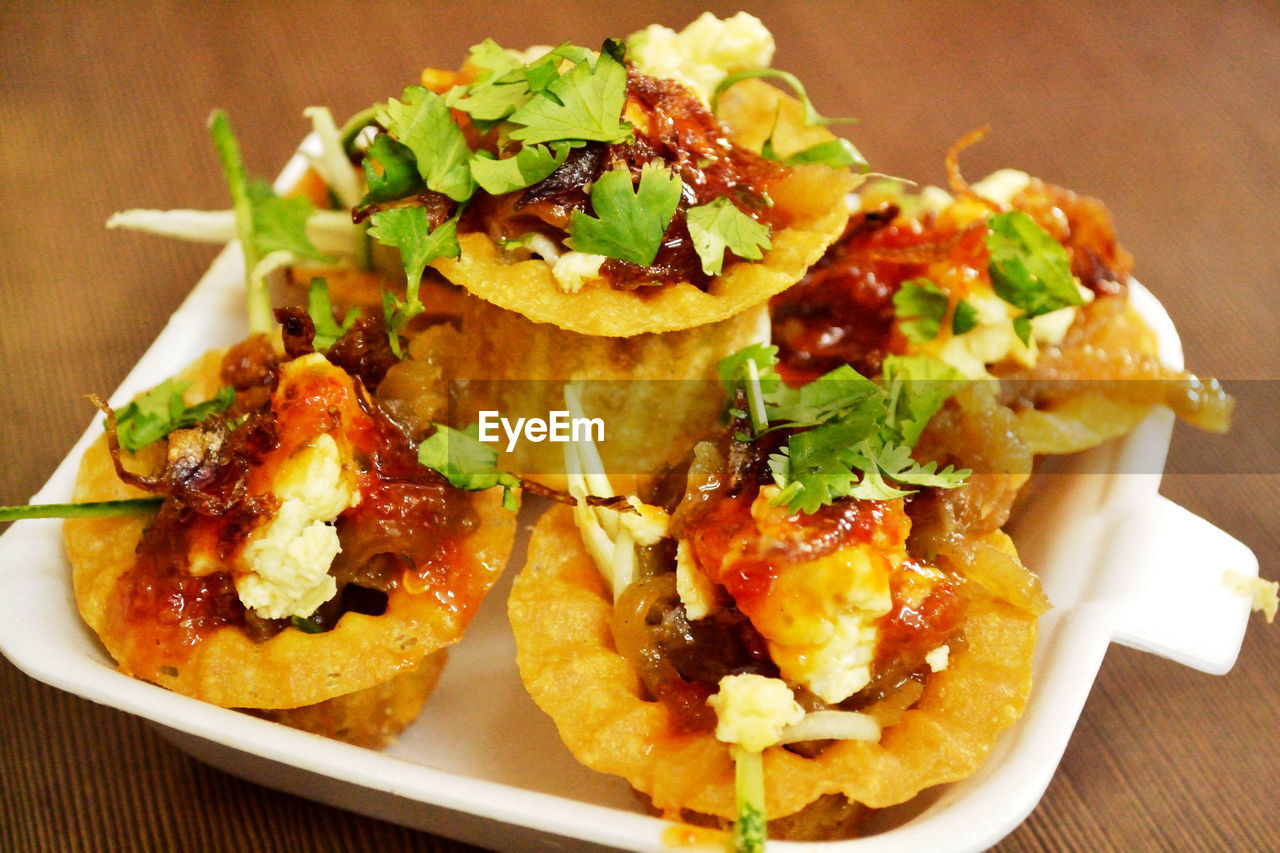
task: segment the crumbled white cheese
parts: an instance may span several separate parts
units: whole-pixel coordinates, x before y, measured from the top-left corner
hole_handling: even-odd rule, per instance
[[[652,76],[679,80],[689,86],[707,102],[718,84],[729,74],[748,69],[768,67],[772,60],[775,45],[771,34],[761,21],[748,13],[742,12],[723,20],[706,11],[679,33],[659,25],[653,25],[628,37],[628,56],[640,72]]]
[[[971,190],[979,196],[1001,205],[1009,206],[1013,198],[1027,188],[1031,182],[1031,175],[1019,170],[1006,168],[995,171],[977,182],[970,185]]]
[[[562,254],[553,262],[552,273],[558,288],[565,293],[578,293],[587,281],[600,278],[600,267],[608,259],[603,255],[573,251],[569,251]]]
[[[1223,580],[1231,590],[1251,599],[1251,609],[1256,612],[1262,612],[1267,622],[1272,624],[1280,607],[1280,581],[1267,581],[1260,577],[1247,575],[1235,570],[1226,570],[1223,574]]]
[[[236,588],[242,602],[263,618],[274,619],[309,615],[337,593],[335,580],[327,571],[340,550],[336,528],[329,524],[354,501],[354,491],[344,474],[340,450],[331,435],[323,434],[282,466],[273,481],[272,492],[280,502],[275,516],[249,534],[241,556],[243,573],[236,575]]]
[[[942,672],[947,668],[949,661],[949,645],[943,644],[932,650],[925,655],[925,661],[933,672]]]
[[[727,675],[720,680],[718,692],[706,700],[717,714],[716,738],[723,742],[737,744],[749,751],[757,752],[780,742],[782,731],[788,726],[799,722],[804,717],[805,711],[795,700],[791,690],[782,680],[753,674]]]

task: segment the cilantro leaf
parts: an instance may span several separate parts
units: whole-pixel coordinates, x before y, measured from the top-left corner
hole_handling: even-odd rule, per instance
[[[438,257],[457,257],[460,251],[456,230],[457,217],[447,220],[435,228],[431,228],[426,209],[421,207],[401,207],[377,212],[373,216],[369,235],[381,243],[399,249],[406,277],[406,295],[403,303],[387,290],[383,294],[384,315],[392,348],[397,357],[402,357],[399,335],[411,319],[426,309],[419,299],[421,279],[427,265]]]
[[[178,429],[193,426],[212,414],[225,411],[234,399],[234,388],[225,385],[212,399],[187,407],[183,399],[183,392],[191,385],[190,381],[181,382],[169,378],[128,404],[116,413],[116,431],[120,446],[131,452],[136,452]]]
[[[477,425],[471,424],[464,432],[438,424],[434,433],[419,444],[417,453],[419,463],[444,475],[452,486],[476,492],[498,486],[503,488],[503,507],[511,511],[519,509],[519,501],[513,490],[521,484],[517,477],[496,467],[498,450],[479,441]]]
[[[1023,310],[1024,314],[1014,320],[1014,329],[1023,343],[1029,343],[1031,330],[1029,319],[1065,307],[1083,305],[1084,301],[1076,287],[1065,248],[1024,212],[1015,210],[991,215],[988,219],[987,247],[989,254],[988,268],[995,293],[1007,303]]]
[[[464,201],[472,195],[475,187],[469,168],[471,152],[461,128],[454,120],[444,97],[421,86],[413,85],[404,90],[401,102],[391,98],[387,104],[379,108],[379,119],[395,139],[410,149],[415,156],[418,170],[429,189],[443,194],[456,201]]]
[[[384,133],[379,133],[373,139],[361,163],[368,189],[365,196],[360,202],[361,206],[400,199],[412,194],[424,186],[418,170],[416,157],[411,149]]]
[[[775,499],[775,503],[787,505],[792,511],[811,513],[839,498],[850,496],[859,481],[859,475],[850,463],[853,457],[848,449],[867,439],[857,424],[838,421],[834,423],[792,434],[782,452],[770,455],[769,466],[775,481],[782,491]]]
[[[313,345],[316,350],[323,351],[328,349],[351,328],[357,318],[359,312],[352,307],[340,323],[335,320],[334,311],[329,294],[326,280],[316,276],[309,284],[307,300],[307,311],[313,323],[314,330]]]
[[[452,108],[467,113],[475,124],[483,131],[506,118],[527,101],[532,95],[526,67],[517,57],[489,38],[469,50],[469,64],[481,71],[476,80],[467,86],[456,86],[445,95],[446,102]]]
[[[869,170],[869,164],[852,143],[843,138],[836,138],[814,144],[784,157],[778,154],[774,147],[772,135],[763,144],[761,154],[765,158],[790,166],[813,164],[827,165],[833,168],[856,168],[863,172]]]
[[[905,281],[892,299],[899,329],[908,340],[917,343],[934,340],[941,332],[941,323],[949,306],[949,296],[942,288],[927,279],[919,278]]]
[[[619,143],[632,139],[633,127],[621,118],[626,96],[626,68],[607,53],[603,53],[593,63],[584,58],[566,73],[557,77],[509,117],[510,122],[519,126],[510,133],[511,139],[528,144],[567,140],[599,141],[609,143]]]
[[[959,335],[965,334],[978,326],[979,322],[978,310],[969,302],[962,300],[956,304],[952,319],[952,335]]]
[[[786,445],[769,457],[768,466],[779,491],[772,502],[797,512],[810,513],[840,498],[887,500],[912,493],[893,484],[950,488],[962,482],[969,472],[937,471],[935,464],[919,466],[909,454],[925,425],[957,387],[961,374],[942,362],[922,356],[891,356],[886,359],[883,387],[844,365],[801,387],[791,388],[782,383],[775,369],[777,348],[756,344],[721,361],[717,370],[732,400],[745,391],[755,434],[738,438],[749,441],[766,432],[782,429],[789,431]]]
[[[476,152],[470,163],[472,175],[481,188],[494,196],[531,186],[547,177],[566,160],[573,145],[566,142],[557,142],[548,147],[541,145],[529,145],[522,148],[513,156],[496,160],[486,152]]]
[[[659,161],[651,161],[642,167],[638,185],[633,187],[630,171],[624,167],[605,172],[592,186],[590,195],[595,216],[574,210],[565,243],[576,251],[599,254],[644,266],[650,265],[656,256],[666,230],[680,201],[683,181]]]
[[[763,251],[771,248],[768,227],[742,212],[725,197],[720,197],[708,204],[691,207],[686,213],[687,223],[694,247],[700,259],[703,272],[713,276],[721,274],[726,249],[744,260],[760,260],[763,256]]]
[[[907,448],[913,447],[930,419],[959,388],[965,377],[960,371],[939,359],[923,356],[888,355],[884,360],[882,371],[888,396],[885,429]]]
[[[248,184],[248,192],[252,209],[253,238],[258,254],[264,256],[277,251],[284,251],[301,258],[323,261],[332,260],[329,256],[316,249],[306,231],[306,222],[316,210],[315,205],[307,198],[300,196],[282,197],[276,194],[269,182],[259,179],[251,179]]]

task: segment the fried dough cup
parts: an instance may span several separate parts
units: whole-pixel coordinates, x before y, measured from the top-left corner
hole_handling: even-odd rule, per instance
[[[1167,406],[1184,422],[1217,433],[1227,430],[1233,402],[1216,383],[1161,363],[1155,334],[1130,301],[1132,257],[1118,244],[1110,216],[1101,202],[1007,169],[970,186],[953,174],[954,198],[937,192],[907,195],[892,187],[869,187],[845,235],[797,286],[773,300],[774,339],[783,347],[784,361],[802,377],[845,363],[873,376],[887,353],[926,354],[948,362],[972,379],[999,378],[1002,401],[1014,412],[1016,434],[1034,456],[1080,452],[1132,431],[1155,406]],[[994,293],[987,224],[998,215],[1025,215],[1045,241],[1025,254],[1045,258],[1050,247],[1059,251],[1080,296],[1080,302],[1032,317],[1026,342],[1015,337],[1014,317],[1023,313]],[[913,300],[927,287],[937,299],[932,329],[920,325],[929,307]],[[962,308],[972,312],[969,329],[956,331]],[[958,174],[954,149],[948,166]]]
[[[531,538],[526,569],[516,578],[509,603],[521,676],[534,701],[554,719],[562,739],[578,760],[595,770],[622,776],[668,818],[707,815],[730,821],[736,813],[733,764],[729,747],[708,733],[674,734],[666,705],[648,698],[634,669],[612,646],[612,596],[581,541],[570,510],[556,506],[540,520]],[[947,669],[927,675],[921,697],[884,731],[880,742],[837,741],[811,759],[778,745],[764,750],[765,799],[769,820],[800,814],[809,805],[824,810],[827,795],[835,794],[876,809],[905,802],[927,787],[958,780],[972,773],[990,750],[998,734],[1021,714],[1029,694],[1037,615],[983,587],[971,599],[962,631],[964,642],[953,649]],[[976,543],[1008,557],[1013,547],[1005,535],[993,531]],[[802,817],[789,834],[821,838],[821,827],[807,826]]]
[[[120,585],[135,564],[135,553],[150,524],[150,517],[127,516],[67,520],[64,530],[78,609],[123,672],[152,681],[171,690],[221,706],[245,709],[290,709],[330,702],[329,706],[291,715],[285,722],[329,734],[348,733],[355,742],[381,742],[413,718],[437,677],[444,658],[432,656],[460,638],[480,601],[504,567],[514,536],[514,515],[501,508],[501,496],[491,491],[467,495],[479,522],[463,536],[444,584],[414,591],[402,582],[388,592],[385,611],[378,615],[346,611],[330,630],[311,634],[292,625],[265,639],[254,639],[238,624],[223,624],[199,636],[180,665],[161,660],[148,645],[150,633],[130,619]],[[74,494],[75,501],[112,500],[146,495],[118,479],[104,435],[87,450],[78,474]],[[184,393],[188,403],[211,398],[218,386],[222,351],[213,351],[179,375],[193,383]],[[125,464],[131,470],[145,470],[163,455],[163,446],[151,445]]]
[[[772,246],[759,262],[733,261],[704,290],[684,281],[628,290],[616,289],[603,279],[588,279],[577,292],[568,292],[557,283],[551,263],[540,258],[513,261],[489,235],[477,232],[459,234],[461,252],[458,258],[438,258],[432,264],[445,278],[488,302],[532,320],[587,335],[621,337],[685,329],[724,320],[762,303],[794,284],[840,234],[849,216],[845,196],[856,186],[857,178],[849,171],[818,165],[801,165],[768,188],[773,204],[792,221],[771,236]],[[803,126],[803,107],[794,99],[757,80],[745,80],[730,88],[720,99],[718,115],[738,144],[758,152],[777,122],[774,140],[779,150],[787,151],[834,138],[824,128]]]
[[[416,333],[409,346],[409,358],[392,367],[379,387],[378,398],[402,422],[420,431],[447,406],[450,424],[460,428],[477,422],[481,411],[494,411],[511,420],[539,417],[564,408],[564,382],[582,381],[582,404],[587,414],[604,416],[605,430],[597,444],[606,468],[622,487],[681,459],[697,438],[713,429],[719,420],[721,405],[716,367],[719,360],[768,334],[764,305],[698,328],[617,338],[584,335],[532,320],[469,295],[432,289],[433,307],[450,319]],[[564,461],[560,444],[521,440],[509,451],[507,436],[499,431],[500,467],[554,486],[563,486]]]

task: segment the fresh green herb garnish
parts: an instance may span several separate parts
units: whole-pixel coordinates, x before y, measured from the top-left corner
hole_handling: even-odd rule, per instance
[[[939,472],[935,463],[920,466],[909,454],[925,424],[955,390],[960,374],[936,360],[916,356],[889,363],[884,387],[863,377],[846,364],[795,390],[783,384],[775,372],[776,348],[756,345],[721,362],[719,371],[732,400],[742,391],[748,410],[732,412],[737,416],[750,415],[754,435],[737,437],[743,441],[777,429],[791,430],[786,446],[769,457],[769,468],[780,491],[774,502],[786,505],[790,510],[811,513],[841,497],[888,500],[912,493],[889,483],[947,488],[959,485],[969,473],[949,466]]]
[[[1030,319],[1065,307],[1083,305],[1084,301],[1076,287],[1065,248],[1024,212],[1015,210],[991,215],[988,219],[987,247],[989,254],[988,267],[995,293],[1006,302],[1024,312],[1014,320],[1015,332],[1025,345],[1030,342],[1031,328]]]
[[[210,117],[210,132],[217,150],[231,197],[237,231],[245,261],[248,296],[249,327],[252,332],[267,332],[274,327],[274,317],[265,281],[255,282],[254,272],[261,257],[254,236],[253,204],[248,180],[238,144],[226,113],[217,109]]]
[[[478,427],[473,424],[463,431],[437,424],[436,431],[417,446],[419,463],[444,475],[452,486],[472,491],[484,490],[497,486],[503,487],[503,507],[511,512],[519,509],[519,501],[514,491],[521,483],[513,474],[497,469],[498,450],[478,440]]]
[[[703,272],[712,276],[721,274],[726,250],[746,260],[760,260],[764,251],[772,247],[768,227],[754,220],[740,210],[725,197],[720,197],[708,204],[691,207],[686,213],[686,220],[694,247],[700,259]]]
[[[549,148],[543,145],[530,145],[522,147],[514,156],[498,159],[484,151],[476,152],[470,162],[470,169],[477,184],[489,194],[499,195],[528,187],[546,178],[565,162],[572,147],[572,142],[553,142]]]
[[[154,497],[92,502],[32,505],[0,507],[0,523],[29,519],[52,518],[89,518],[154,512],[162,504],[162,498]]]
[[[642,266],[650,265],[656,256],[664,234],[677,208],[681,196],[682,180],[659,161],[651,161],[643,166],[638,184],[633,186],[630,171],[624,167],[607,171],[592,185],[590,194],[595,216],[575,211],[570,222],[566,244],[574,250],[617,258]]]
[[[361,164],[368,190],[360,205],[392,201],[412,194],[419,189],[426,188],[418,171],[416,156],[411,149],[384,133],[380,133],[373,138]]]
[[[178,429],[193,426],[212,414],[225,411],[234,399],[234,389],[229,386],[223,387],[214,398],[188,407],[184,402],[182,394],[192,383],[188,381],[180,382],[169,378],[131,402],[116,413],[117,435],[120,445],[131,452],[136,452]]]
[[[765,801],[765,791],[762,752],[747,750],[735,744],[730,746],[730,751],[735,763],[735,792],[737,815],[733,826],[732,843],[734,853],[764,853],[767,836]]]
[[[882,368],[882,382],[888,396],[885,426],[892,433],[894,441],[909,448],[914,446],[923,430],[933,416],[950,397],[958,391],[965,380],[964,374],[945,362],[935,358],[916,355],[889,355],[884,360]]]
[[[328,349],[352,327],[359,313],[356,309],[350,309],[340,323],[336,321],[325,278],[316,277],[309,283],[307,302],[307,311],[312,321],[314,329],[313,345],[316,350],[323,351]]]
[[[331,257],[316,248],[307,233],[306,226],[309,219],[316,211],[315,205],[307,198],[300,196],[283,197],[278,195],[267,181],[260,179],[249,179],[248,190],[252,208],[253,239],[256,250],[262,258],[274,252],[285,252],[296,258],[320,261],[332,261]]]
[[[838,168],[854,167],[864,172],[869,169],[869,164],[852,143],[840,138],[818,143],[784,157],[775,150],[772,133],[762,147],[762,156],[789,165],[795,165],[819,163]],[[766,68],[753,68],[727,75],[716,87],[711,96],[711,110],[715,112],[722,94],[741,80],[752,78],[767,78],[780,80],[792,89],[804,109],[804,124],[808,126],[823,126],[840,123],[844,124],[857,123],[855,118],[830,118],[822,116],[813,105],[803,85],[795,75],[778,69]]]
[[[457,257],[460,252],[456,231],[456,217],[431,228],[426,208],[419,207],[401,207],[378,212],[373,215],[370,236],[399,250],[406,277],[406,295],[403,301],[387,290],[383,294],[384,315],[392,348],[397,357],[403,357],[399,336],[411,319],[426,309],[419,297],[420,284],[426,266],[433,260],[440,257]]]
[[[218,110],[210,118],[210,131],[218,152],[231,197],[237,233],[245,260],[247,297],[250,332],[267,333],[276,326],[265,277],[272,268],[301,259],[328,261],[329,257],[316,249],[306,231],[307,220],[317,211],[310,201],[301,197],[284,198],[277,195],[268,182],[250,179],[244,167],[238,143],[225,112]]]
[[[969,302],[962,300],[955,305],[952,320],[952,335],[959,335],[965,334],[978,326],[980,317],[976,308]]]
[[[310,618],[295,615],[290,617],[290,624],[296,629],[304,633],[313,634],[323,633],[325,629],[320,623]]]
[[[391,98],[379,111],[379,119],[398,142],[411,150],[416,158],[417,169],[429,189],[443,194],[455,201],[464,201],[474,193],[475,185],[469,166],[471,152],[461,128],[454,120],[444,97],[415,84],[404,89],[401,102]]]
[[[632,138],[633,127],[621,118],[626,96],[626,68],[606,51],[592,63],[585,58],[564,74],[558,76],[510,115],[509,121],[517,127],[509,133],[510,138],[526,145],[565,140],[598,141],[608,143],[622,143]]]
[[[899,329],[908,340],[917,343],[935,340],[941,331],[941,323],[949,307],[949,296],[942,288],[927,279],[919,278],[905,281],[892,299]]]

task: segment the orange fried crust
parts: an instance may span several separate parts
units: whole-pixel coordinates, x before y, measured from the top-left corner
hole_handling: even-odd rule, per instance
[[[482,233],[459,234],[460,257],[436,259],[432,265],[448,279],[487,301],[533,320],[584,334],[627,337],[641,333],[675,331],[725,319],[763,302],[795,283],[841,233],[849,217],[845,196],[858,184],[852,172],[819,165],[796,166],[790,176],[771,189],[772,202],[791,217],[791,224],[772,235],[772,247],[758,263],[734,262],[704,291],[685,281],[631,291],[615,289],[601,279],[589,282],[577,293],[564,292],[553,277],[551,265],[541,259],[512,262],[492,238]],[[730,128],[735,142],[758,152],[777,122],[775,141],[780,150],[792,150],[833,137],[824,128],[803,126],[803,110],[798,102],[759,80],[745,80],[721,96],[718,117]]]
[[[647,698],[633,669],[614,649],[610,627],[613,601],[592,560],[583,549],[570,510],[556,506],[541,519],[532,536],[526,569],[516,578],[509,604],[521,677],[535,702],[552,717],[566,746],[589,768],[623,777],[666,815],[690,811],[730,819],[735,815],[734,770],[728,747],[709,734],[672,734],[665,705]],[[972,773],[988,753],[998,733],[1020,716],[1029,694],[1036,629],[1035,614],[974,589],[963,629],[964,643],[953,649],[947,670],[928,675],[921,699],[884,732],[880,743],[839,741],[811,759],[777,746],[764,751],[766,798],[769,819],[792,815],[825,795],[836,794],[877,809],[904,802],[926,787],[958,780]],[[1002,534],[988,534],[989,544],[1003,551],[1010,547]]]
[[[331,631],[310,634],[289,626],[267,640],[255,641],[237,626],[224,625],[203,636],[180,666],[167,666],[154,673],[132,673],[124,663],[131,648],[130,625],[112,603],[116,586],[134,563],[134,552],[150,519],[136,516],[67,520],[63,533],[73,572],[74,593],[81,615],[125,673],[144,675],[167,688],[223,707],[277,709],[309,705],[378,685],[419,665],[426,656],[459,640],[480,601],[503,569],[514,537],[514,514],[501,508],[501,492],[492,490],[470,496],[481,523],[463,539],[463,551],[472,558],[473,568],[454,589],[413,594],[399,584],[389,593],[386,611],[377,616],[348,611]],[[77,501],[108,500],[143,495],[117,478],[104,436],[88,449],[79,470],[73,498]],[[194,382],[186,392],[188,403],[210,398],[219,385],[218,368],[222,353],[212,351],[180,375]]]

